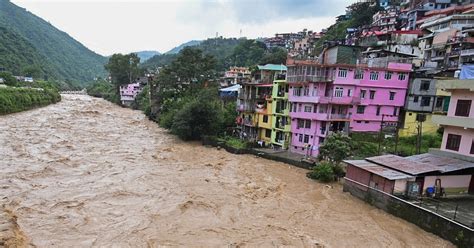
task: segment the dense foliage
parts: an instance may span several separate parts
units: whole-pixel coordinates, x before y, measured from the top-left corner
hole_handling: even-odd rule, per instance
[[[308,177],[316,180],[320,180],[322,182],[329,182],[334,181],[335,177],[334,167],[333,164],[327,161],[323,161],[318,164],[318,165],[313,167],[311,171],[307,173]]]
[[[38,107],[45,106],[52,103],[55,103],[61,100],[61,97],[56,88],[48,86],[44,88],[30,88],[8,87],[4,87],[0,88],[0,114],[6,114],[18,112]]]
[[[351,138],[346,135],[342,133],[333,133],[326,138],[324,142],[319,149],[319,155],[320,159],[328,161],[333,162],[337,165],[343,160],[347,158],[351,155]]]
[[[140,62],[140,58],[134,53],[124,55],[122,54],[115,54],[110,57],[108,63],[103,67],[108,71],[111,78],[112,84],[114,84],[118,91],[119,86],[131,83],[134,79],[142,74],[138,66]]]
[[[214,38],[212,39],[208,39],[192,47],[202,50],[205,55],[210,55],[214,57],[216,61],[216,71],[223,71],[227,69],[231,66],[253,66],[259,64],[265,64],[269,63],[278,64],[286,64],[287,51],[279,48],[267,49],[263,42],[255,40],[228,38]],[[153,57],[141,65],[145,68],[154,69],[171,64],[177,56],[177,54],[161,54]]]
[[[92,96],[97,97],[103,98],[114,103],[120,103],[119,95],[118,95],[114,85],[102,79],[101,79],[89,84],[89,86],[85,89],[87,89],[87,93]]]
[[[103,56],[97,54],[91,51],[65,33],[57,29],[49,23],[8,1],[2,0],[0,3],[0,27],[3,27],[0,33],[9,32],[5,35],[0,35],[0,44],[3,44],[3,49],[8,48],[9,49],[7,60],[1,60],[0,67],[6,67],[14,73],[20,73],[27,69],[32,72],[46,79],[55,79],[64,80],[73,84],[77,85],[81,82],[87,82],[98,76],[105,76],[105,71],[103,65],[106,60]],[[15,65],[8,65],[9,61],[13,61]]]

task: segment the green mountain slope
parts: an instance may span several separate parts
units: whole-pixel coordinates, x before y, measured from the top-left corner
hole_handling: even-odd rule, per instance
[[[20,35],[3,27],[0,27],[0,69],[8,71],[16,75],[25,75],[39,77],[44,77],[48,75],[55,77],[55,73],[46,57],[39,53],[34,46]]]
[[[51,72],[48,72],[47,76],[69,81],[84,82],[89,81],[95,77],[100,76],[105,76],[105,70],[103,66],[106,62],[106,58],[93,52],[74,39],[64,32],[59,30],[47,22],[22,8],[18,7],[7,0],[0,0],[0,26],[20,35],[26,40],[33,45],[37,52],[47,59],[51,67]],[[48,67],[48,65],[43,66]]]
[[[152,57],[158,55],[162,54],[161,53],[157,51],[140,51],[138,52],[133,52],[140,58],[140,62],[142,63],[146,61]]]
[[[202,41],[196,40],[191,40],[191,41],[184,43],[176,47],[165,53],[166,54],[178,54],[182,49],[186,47],[199,45]]]

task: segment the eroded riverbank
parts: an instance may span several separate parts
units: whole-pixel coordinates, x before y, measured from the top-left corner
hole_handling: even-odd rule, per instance
[[[131,246],[135,247],[167,245],[172,246],[246,246],[353,247],[451,247],[451,244],[408,223],[374,208],[342,192],[339,186],[331,188],[307,179],[304,170],[248,155],[236,155],[191,143],[181,142],[146,119],[142,113],[118,107],[103,100],[82,96],[66,96],[61,103],[36,110],[0,117],[0,167],[2,174],[0,181],[0,193],[2,204],[17,217],[16,222],[29,243],[38,247],[105,246]]]

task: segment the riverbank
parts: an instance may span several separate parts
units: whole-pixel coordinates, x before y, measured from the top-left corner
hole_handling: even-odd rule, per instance
[[[0,168],[4,174],[0,181],[0,202],[16,216],[19,228],[32,246],[44,247],[55,246],[188,246],[250,246],[257,247],[280,246],[309,247],[453,247],[450,243],[422,230],[414,225],[379,210],[343,192],[338,184],[327,186],[306,178],[306,170],[249,155],[234,155],[223,150],[205,147],[196,142],[183,142],[147,119],[141,112],[119,107],[102,99],[76,95],[65,95],[60,103],[43,108],[0,118],[0,128],[9,132],[0,132],[0,142],[6,146],[0,147]]]
[[[56,103],[60,101],[61,97],[58,91],[53,89],[35,88],[6,87],[0,87],[0,115],[2,115],[19,112],[36,108],[46,106],[50,104]]]

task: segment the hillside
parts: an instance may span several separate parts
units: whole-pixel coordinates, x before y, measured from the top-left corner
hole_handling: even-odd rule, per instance
[[[46,77],[69,81],[82,82],[87,82],[97,76],[105,76],[105,71],[103,66],[106,62],[106,58],[93,52],[74,39],[64,32],[61,31],[42,19],[6,0],[0,0],[0,26],[7,29],[18,37],[22,37],[22,42],[27,41],[44,59],[38,61],[41,67],[50,69],[44,69]],[[22,63],[16,66],[24,67],[30,65]],[[25,54],[18,54],[19,58]],[[32,54],[32,58],[39,56]],[[14,51],[10,55],[15,56]]]
[[[166,54],[176,54],[180,52],[183,48],[191,46],[196,46],[200,44],[201,44],[202,41],[196,40],[191,40],[191,41],[184,43],[176,47],[165,53]]]
[[[34,46],[20,35],[3,27],[0,27],[0,68],[10,72],[15,75],[25,75],[38,77],[42,77],[49,75],[52,77],[56,76],[51,64],[49,62],[46,57],[39,53]]]
[[[160,55],[160,52],[156,51],[138,51],[140,52],[135,52],[140,59],[141,64],[142,63],[153,57],[153,56]]]
[[[242,38],[241,39],[233,38],[212,38],[201,42],[197,45],[193,46],[201,50],[206,54],[213,55],[216,59],[217,63],[216,68],[219,71],[224,71],[230,66],[252,66],[258,64],[274,63],[276,64],[285,63],[286,59],[286,51],[282,49],[276,49],[268,50],[262,42],[254,40]],[[141,65],[142,67],[149,68],[153,68],[162,67],[171,63],[176,58],[176,54],[170,54],[166,53],[153,57]]]

